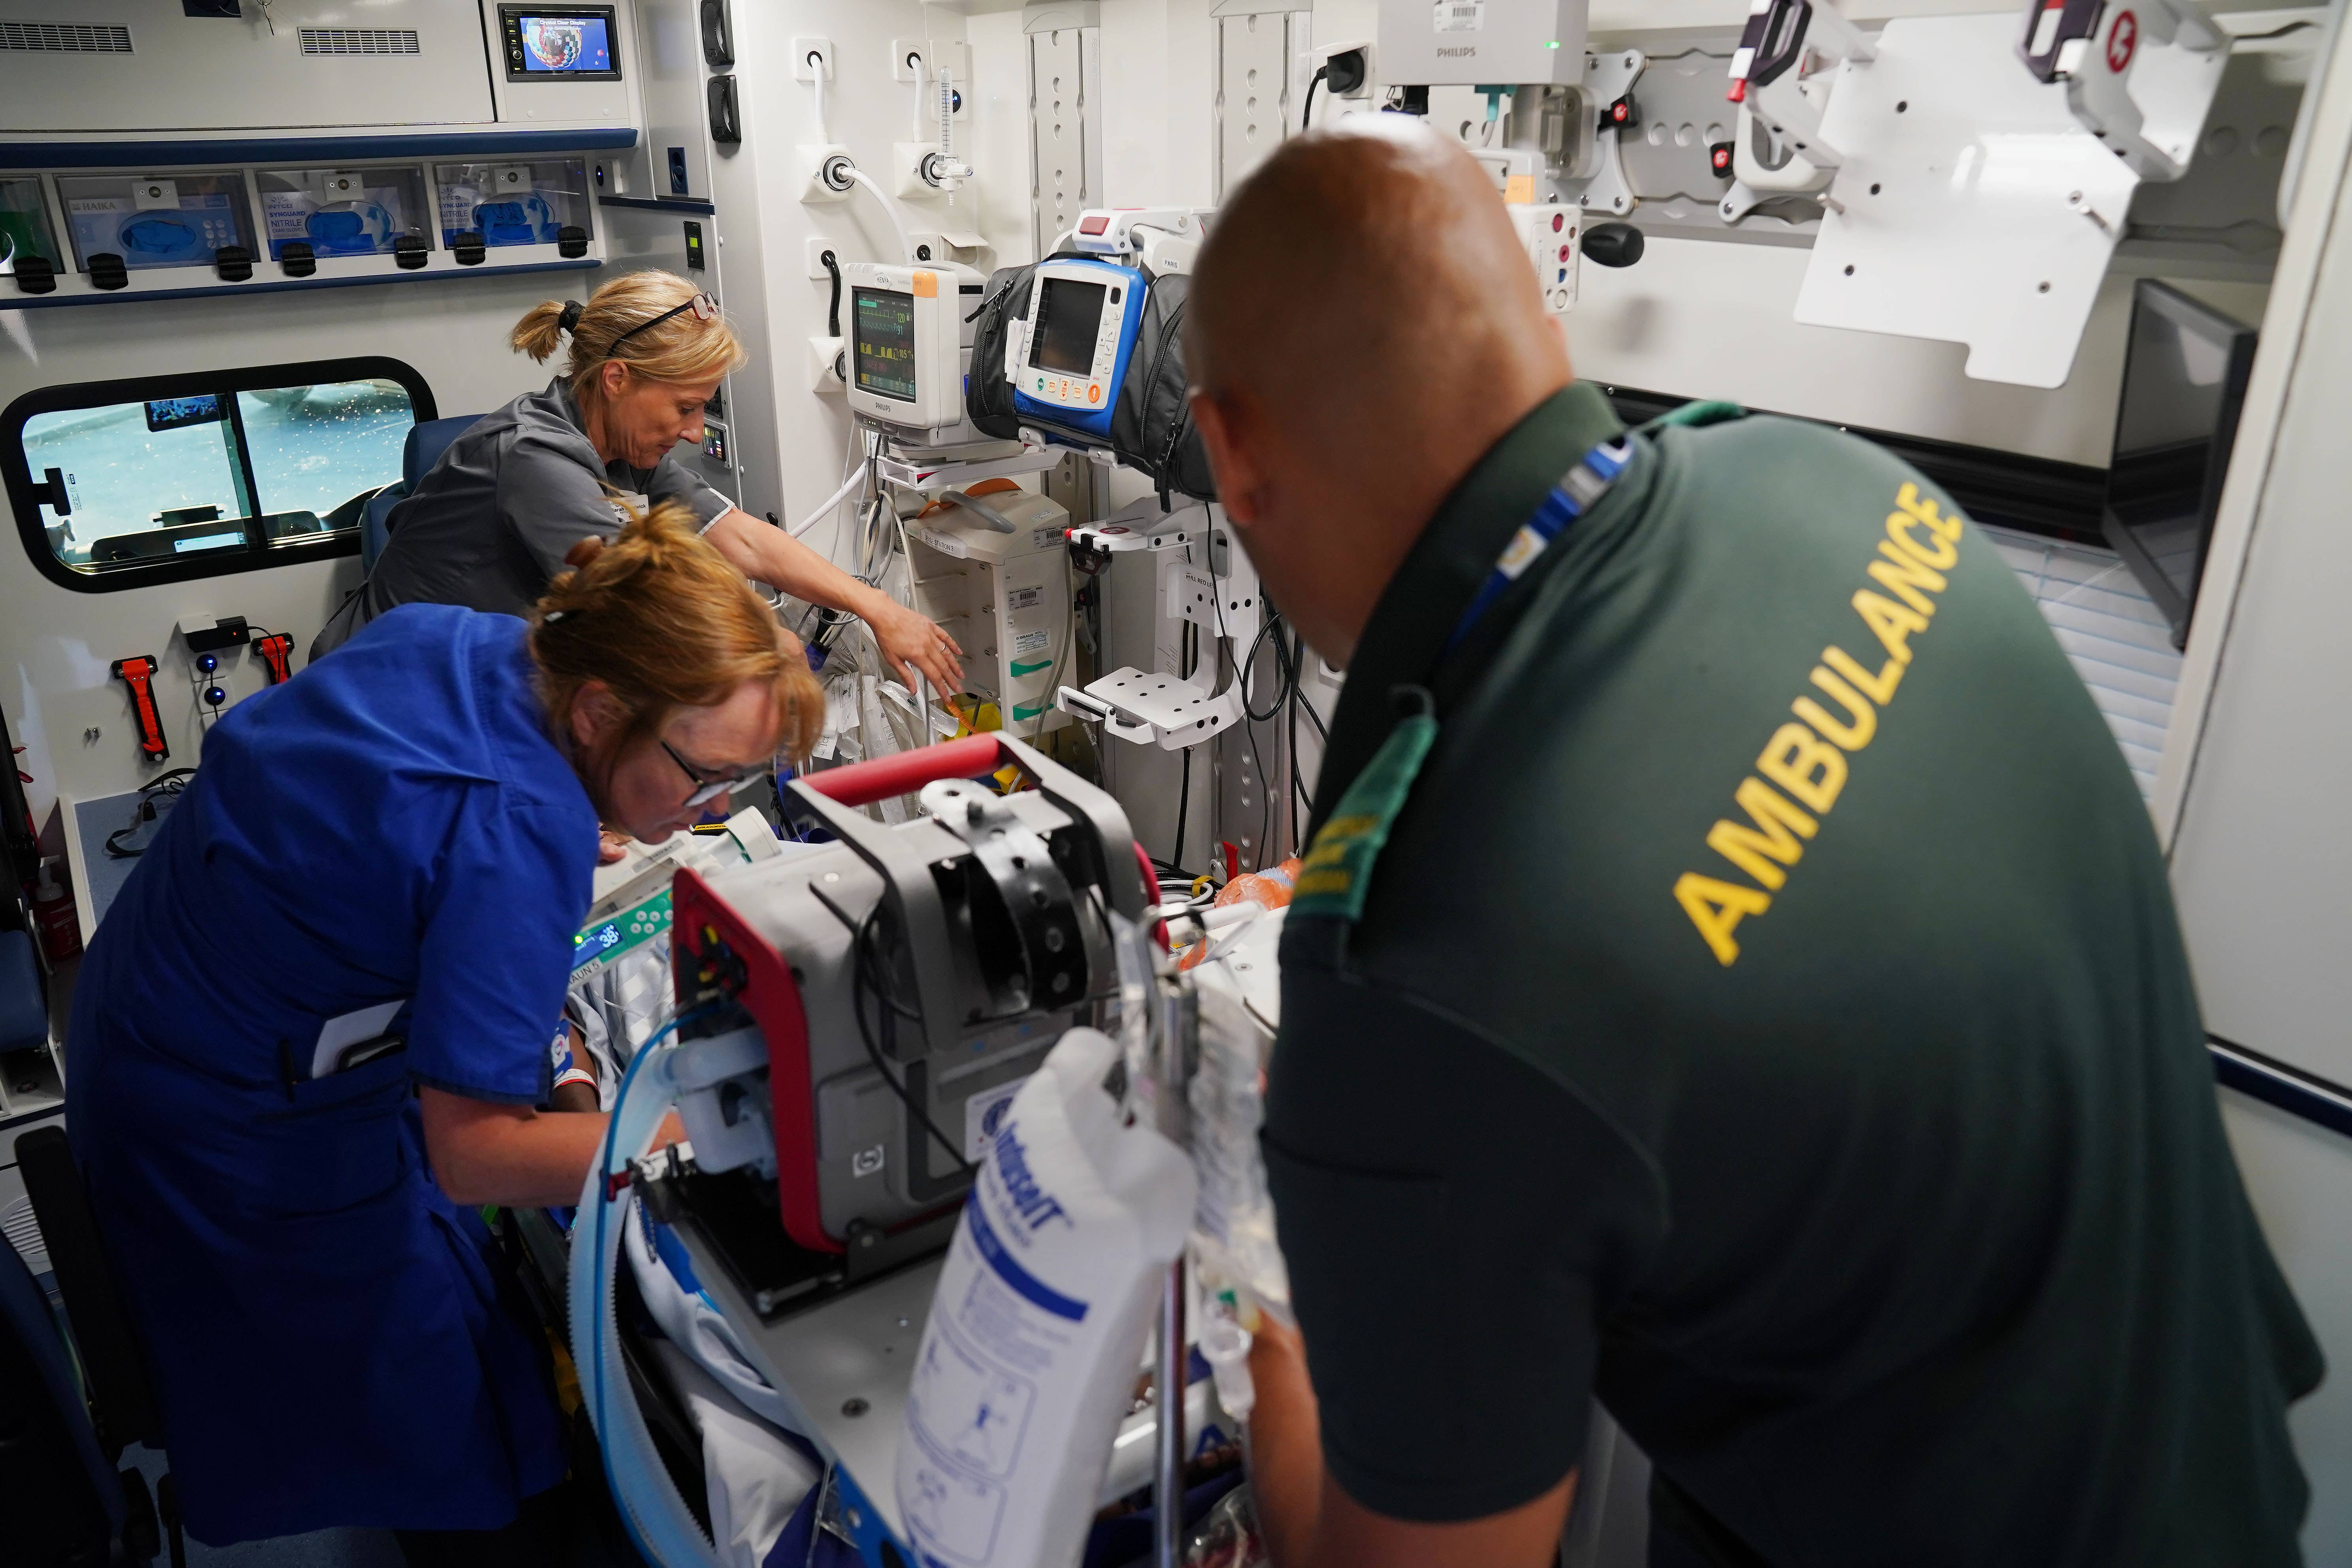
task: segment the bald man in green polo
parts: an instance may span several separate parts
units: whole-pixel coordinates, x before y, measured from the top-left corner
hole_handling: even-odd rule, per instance
[[[1254,1483],[1278,1568],[1544,1568],[1556,1551],[1597,1398],[1654,1459],[1652,1564],[1869,1568],[2291,1565],[2306,1497],[2284,1415],[2322,1375],[2318,1350],[2257,1228],[2225,1140],[2161,858],[2126,769],[2090,699],[2011,574],[1945,494],[1892,456],[1818,426],[1699,404],[1635,433],[1570,368],[1499,198],[1463,150],[1406,116],[1370,115],[1285,143],[1222,210],[1192,279],[1186,353],[1222,500],[1281,610],[1346,677],[1282,954],[1284,1001],[1264,1142],[1301,1334],[1270,1327],[1256,1343]]]

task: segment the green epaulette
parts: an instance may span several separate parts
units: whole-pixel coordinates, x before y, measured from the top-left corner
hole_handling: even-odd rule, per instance
[[[1353,923],[1362,915],[1373,867],[1439,731],[1430,693],[1419,686],[1400,686],[1391,694],[1400,719],[1384,743],[1351,783],[1334,813],[1314,837],[1295,884],[1290,918],[1329,917]]]

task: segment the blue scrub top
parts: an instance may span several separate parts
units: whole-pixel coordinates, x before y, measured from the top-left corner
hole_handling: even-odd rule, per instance
[[[598,822],[584,791],[548,734],[520,620],[420,604],[390,611],[331,658],[228,710],[206,738],[202,767],[109,911],[79,977],[69,1033],[68,1129],[106,1242],[146,1345],[189,1531],[213,1545],[343,1524],[415,1529],[496,1529],[566,1468],[542,1340],[519,1318],[479,1216],[446,1200],[425,1167],[415,1083],[494,1102],[538,1103],[550,1088],[549,1028],[561,1015],[575,932],[589,905]],[[308,1077],[323,1020],[398,1000],[406,1049],[349,1070]]]

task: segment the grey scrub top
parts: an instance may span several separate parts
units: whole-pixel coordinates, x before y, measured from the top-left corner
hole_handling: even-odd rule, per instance
[[[337,616],[350,630],[400,604],[426,601],[524,617],[564,563],[566,552],[584,536],[615,536],[624,520],[612,493],[616,491],[637,506],[674,500],[693,510],[706,529],[734,504],[666,455],[651,470],[602,462],[584,431],[581,413],[565,382],[560,376],[541,391],[523,395],[464,431],[387,519],[388,542],[361,595],[357,616]]]

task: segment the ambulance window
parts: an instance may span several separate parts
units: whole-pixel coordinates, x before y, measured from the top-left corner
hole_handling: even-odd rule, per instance
[[[399,480],[405,436],[417,421],[408,391],[394,381],[365,380],[241,392],[236,396],[260,511],[268,516],[310,515],[324,529],[352,500]]]
[[[72,589],[97,592],[356,553],[363,509],[378,492],[399,479],[408,430],[436,413],[422,377],[400,361],[372,358],[49,387],[25,395],[0,415],[0,468],[26,550],[45,576]]]

